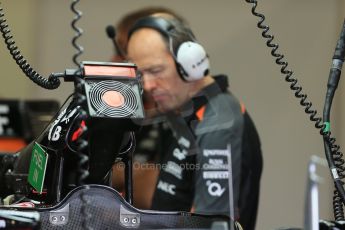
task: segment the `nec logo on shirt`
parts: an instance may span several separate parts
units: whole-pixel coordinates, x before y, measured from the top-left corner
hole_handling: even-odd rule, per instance
[[[175,191],[176,185],[170,184],[166,182],[160,180],[158,183],[157,188],[163,191],[172,195],[175,195],[176,193]]]

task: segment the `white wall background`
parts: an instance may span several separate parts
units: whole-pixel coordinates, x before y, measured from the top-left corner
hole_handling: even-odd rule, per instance
[[[199,0],[141,0],[84,0],[77,6],[84,14],[78,25],[85,31],[79,42],[86,49],[80,60],[107,61],[112,54],[112,44],[105,34],[105,26],[114,23],[127,12],[143,6],[158,5],[169,7],[181,14],[189,21],[196,35],[207,49],[211,57],[212,73],[225,73],[230,75],[231,90],[245,103],[255,121],[261,137],[264,156],[264,166],[257,229],[274,229],[285,226],[303,227],[305,189],[307,165],[311,155],[324,156],[321,137],[293,95],[270,54],[256,26],[257,19],[250,14],[251,6],[243,0],[232,1],[220,0],[215,1]],[[322,0],[261,0],[257,9],[265,14],[276,42],[280,44],[279,51],[284,54],[300,83],[321,116],[325,91],[331,60],[345,14],[345,2],[341,0],[326,1]],[[60,72],[67,68],[74,67],[72,56],[75,51],[72,47],[71,40],[74,33],[70,27],[70,22],[74,16],[70,10],[70,1],[38,0],[2,0],[1,6],[5,9],[6,17],[18,46],[26,58],[42,75],[47,76],[52,72]],[[72,91],[72,83],[63,83],[59,90],[51,91],[41,89],[26,79],[9,55],[3,43],[0,41],[0,96],[4,98],[53,98],[62,102]],[[344,84],[341,80],[333,107],[332,129],[341,145],[345,144],[343,115],[345,110],[342,101],[344,94]],[[320,166],[319,173],[326,181],[320,185],[320,216],[324,219],[332,219],[332,209],[331,202],[333,189],[328,170]]]

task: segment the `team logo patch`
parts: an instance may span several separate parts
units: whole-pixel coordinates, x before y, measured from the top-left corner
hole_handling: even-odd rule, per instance
[[[181,136],[178,141],[178,144],[186,148],[189,148],[190,146],[190,141],[182,136]]]
[[[158,183],[157,188],[163,191],[172,195],[175,195],[176,194],[175,189],[176,189],[176,185],[165,182],[160,180]]]
[[[168,161],[166,167],[163,168],[164,171],[171,174],[177,178],[181,180],[182,178],[182,168],[176,163],[172,161]]]
[[[180,161],[185,159],[187,155],[187,152],[184,148],[182,151],[178,148],[175,148],[173,151],[173,156],[179,160],[180,160]]]
[[[211,196],[215,196],[219,197],[224,193],[225,189],[226,188],[222,188],[220,184],[216,182],[207,181],[206,184],[208,188],[208,192]]]
[[[203,178],[206,179],[227,179],[229,176],[229,172],[227,171],[204,171],[203,174]]]
[[[230,156],[230,153],[228,149],[204,149],[203,151],[203,155],[206,157],[213,156]]]

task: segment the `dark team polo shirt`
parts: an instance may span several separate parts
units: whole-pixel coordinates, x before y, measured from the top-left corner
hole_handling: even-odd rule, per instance
[[[254,222],[254,229],[257,208],[259,184],[262,166],[260,144],[255,128],[248,115],[244,111],[237,99],[227,90],[227,77],[222,75],[215,78],[217,82],[206,87],[193,99],[192,104],[188,105],[182,116],[172,115],[167,115],[167,122],[172,130],[171,135],[167,136],[166,146],[163,151],[160,167],[161,168],[152,204],[152,209],[170,211],[189,211],[194,204],[196,213],[233,215],[238,220],[240,213],[247,221]],[[255,171],[256,175],[253,179],[252,170],[253,164],[249,162],[244,163],[243,155],[252,160],[248,151],[248,146],[252,142],[254,146],[249,151],[255,149],[258,155],[255,159],[259,165]],[[242,207],[246,209],[253,207],[250,213],[250,218],[246,218],[246,213],[241,212]],[[241,195],[257,197],[250,201],[249,206]],[[249,139],[247,132],[248,120],[250,132]],[[244,166],[247,172],[241,172]],[[254,143],[251,138],[257,139]],[[248,153],[243,153],[244,149]]]

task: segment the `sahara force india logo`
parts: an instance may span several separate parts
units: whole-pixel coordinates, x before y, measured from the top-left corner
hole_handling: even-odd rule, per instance
[[[212,182],[208,180],[206,183],[206,184],[208,188],[208,192],[211,196],[215,196],[219,197],[224,193],[225,189],[226,188],[222,188],[220,184],[216,182]]]

